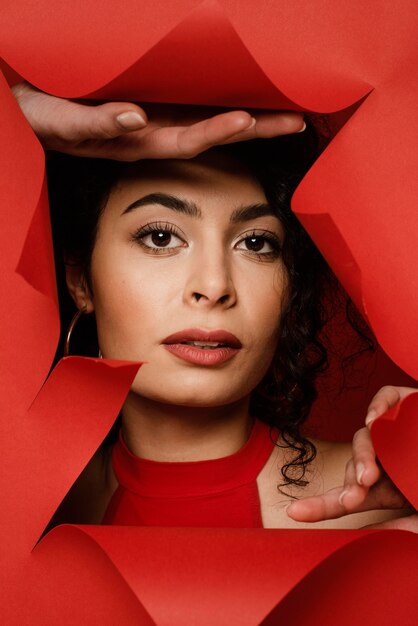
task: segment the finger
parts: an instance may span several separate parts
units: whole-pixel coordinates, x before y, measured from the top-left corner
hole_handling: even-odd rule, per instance
[[[73,144],[77,144],[87,140],[108,140],[130,132],[144,128],[147,124],[147,118],[145,113],[138,105],[123,103],[107,103],[100,105],[92,106],[65,101],[56,104],[55,109],[50,118],[48,131],[50,135],[57,137],[59,141]]]
[[[214,146],[226,143],[231,139],[244,136],[254,128],[256,124],[256,120],[249,113],[242,111],[235,111],[218,115],[185,128],[178,136],[178,146],[181,153],[194,156]]]
[[[369,427],[374,420],[385,412],[399,401],[400,395],[397,387],[391,386],[384,386],[376,393],[368,407],[365,423]]]
[[[251,115],[243,111],[234,111],[217,115],[211,118],[200,121],[187,126],[180,126],[150,127],[141,139],[141,143],[138,149],[139,158],[172,158],[189,159],[214,146],[224,143],[230,138],[253,126],[255,122]]]
[[[380,530],[389,529],[405,530],[411,532],[418,533],[418,514],[413,514],[408,516],[385,521],[378,524],[374,524],[363,527],[363,529],[382,529]]]
[[[337,488],[332,490],[321,496],[313,496],[294,501],[286,507],[286,513],[292,520],[303,522],[315,522],[328,519],[333,519],[345,514],[345,510],[339,501],[339,497],[341,493],[341,488]]]
[[[366,427],[357,431],[353,438],[353,462],[356,480],[359,485],[370,487],[378,481],[382,474],[381,470],[376,461],[376,455],[370,433],[369,429]]]
[[[307,522],[314,522],[331,519],[335,519],[360,510],[365,510],[359,502],[358,491],[362,488],[358,487],[348,491],[341,487],[333,489],[322,495],[305,498],[292,502],[286,509],[287,515],[296,521]]]
[[[381,388],[373,398],[368,408],[365,424],[370,428],[372,422],[392,407],[398,402],[412,393],[417,392],[418,390],[410,387],[390,386],[389,385]]]
[[[340,501],[344,500],[344,505],[347,506],[347,502],[345,502],[345,498],[348,493],[350,494],[349,503],[349,508],[357,507],[365,498],[367,494],[368,488],[358,482],[356,472],[353,456],[347,463],[345,469],[344,483],[342,491],[340,495]]]
[[[260,112],[252,112],[253,116],[255,120],[255,124],[250,128],[245,130],[224,142],[229,143],[258,138],[270,138],[278,136],[302,132],[307,127],[302,114],[294,112],[284,112],[262,111]]]

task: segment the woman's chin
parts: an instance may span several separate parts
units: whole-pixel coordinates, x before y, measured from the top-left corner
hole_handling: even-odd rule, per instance
[[[140,398],[153,402],[166,405],[173,405],[193,408],[207,408],[225,406],[238,402],[249,394],[242,391],[232,394],[230,389],[217,391],[213,389],[204,388],[200,389],[196,388],[192,389],[182,389],[180,385],[171,390],[165,384],[163,388],[155,389],[146,388],[141,384],[134,384],[130,390]]]

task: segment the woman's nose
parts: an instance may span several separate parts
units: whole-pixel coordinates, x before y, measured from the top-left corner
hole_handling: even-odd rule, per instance
[[[191,269],[188,281],[185,287],[184,298],[187,303],[196,306],[211,308],[216,305],[228,308],[234,305],[237,299],[237,295],[231,271],[229,260],[222,254],[216,254],[212,249],[212,253],[207,255],[199,255],[199,258],[191,259]]]

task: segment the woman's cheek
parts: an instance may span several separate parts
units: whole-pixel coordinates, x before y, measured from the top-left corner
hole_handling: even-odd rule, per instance
[[[137,263],[124,265],[119,262],[101,273],[101,279],[95,287],[95,307],[100,345],[103,355],[110,358],[140,360],[147,359],[149,349],[174,330],[166,325],[175,323],[176,316],[171,309],[175,306],[176,298],[175,280],[171,281],[169,276],[165,276],[166,272],[159,272],[157,267],[143,262],[139,268]]]
[[[284,269],[276,266],[272,270],[269,275],[260,275],[254,278],[252,282],[251,288],[248,292],[248,299],[252,304],[251,309],[253,313],[253,326],[259,329],[263,343],[268,346],[277,342],[279,333],[282,313],[287,301],[287,276]]]

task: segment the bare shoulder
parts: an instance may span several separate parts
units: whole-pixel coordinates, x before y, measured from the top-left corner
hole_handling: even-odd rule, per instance
[[[313,484],[311,488],[313,492],[306,495],[317,495],[343,484],[347,464],[352,455],[352,447],[351,443],[334,442],[319,440],[313,440],[317,453],[311,472],[312,474]]]

